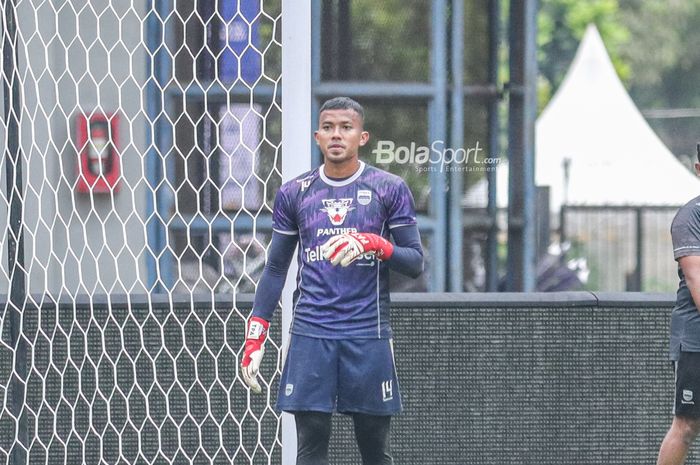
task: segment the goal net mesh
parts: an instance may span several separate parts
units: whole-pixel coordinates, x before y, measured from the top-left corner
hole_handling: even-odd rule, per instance
[[[254,464],[280,462],[280,418],[273,408],[280,363],[278,333],[270,341],[263,374],[264,395],[250,396],[239,375],[245,322],[251,308],[236,303],[236,294],[254,292],[270,239],[272,199],[281,182],[280,145],[281,10],[279,1],[165,0],[150,1],[4,0],[2,4],[2,89],[5,106],[0,131],[3,154],[0,163],[0,285],[4,288],[0,321],[0,464],[36,463],[145,464],[199,463]]]

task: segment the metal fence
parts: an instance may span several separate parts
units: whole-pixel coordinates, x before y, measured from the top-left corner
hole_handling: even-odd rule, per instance
[[[673,259],[670,229],[671,221],[680,206],[562,206],[560,220],[563,241],[569,241],[572,246],[568,257],[581,257],[586,258],[590,273],[586,288],[598,291],[636,291],[673,292],[678,284],[676,263]]]
[[[673,303],[671,294],[596,294],[581,292],[545,294],[394,294],[393,321],[397,362],[405,412],[394,420],[392,447],[396,463],[447,464],[651,464],[671,418],[673,376],[667,358],[668,317]],[[4,401],[0,415],[0,462],[7,463],[11,449],[27,450],[26,463],[124,463],[280,463],[280,436],[278,414],[273,408],[281,356],[279,333],[273,335],[262,367],[270,388],[267,395],[249,397],[236,372],[244,332],[229,295],[217,300],[192,298],[155,300],[142,296],[60,303],[37,297],[23,311],[17,342],[13,340],[7,318],[3,314],[0,353],[0,392]],[[335,420],[332,442],[332,464],[359,464],[349,419],[339,416]],[[17,380],[17,347],[26,348],[24,379]],[[250,307],[250,298],[243,298],[235,306],[240,312]]]

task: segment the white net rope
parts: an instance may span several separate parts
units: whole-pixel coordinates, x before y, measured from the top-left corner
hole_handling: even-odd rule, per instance
[[[269,345],[264,370],[265,396],[250,397],[238,373],[249,306],[235,304],[235,294],[253,292],[261,273],[270,236],[272,199],[280,183],[280,108],[281,15],[279,1],[165,0],[154,1],[2,0],[2,80],[5,109],[0,130],[0,230],[2,303],[0,318],[0,464],[46,463],[133,464],[212,463],[240,464],[280,462],[279,416],[272,407],[281,362],[275,336]]]

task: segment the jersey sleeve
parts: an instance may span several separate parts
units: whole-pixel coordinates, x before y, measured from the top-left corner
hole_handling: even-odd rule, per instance
[[[272,220],[272,227],[275,232],[286,235],[298,235],[298,228],[295,211],[288,192],[284,185],[279,190],[275,198]]]
[[[672,223],[671,231],[674,259],[679,259],[686,256],[696,256],[700,255],[700,206],[694,204],[692,208],[686,215],[679,213]]]
[[[259,282],[255,296],[252,316],[256,316],[265,319],[267,322],[271,320],[280,297],[284,286],[288,269],[297,245],[297,237],[273,232],[272,239],[268,253],[268,259]]]
[[[415,206],[412,194],[405,182],[399,181],[395,186],[390,197],[389,212],[387,222],[389,229],[404,226],[413,225],[417,224],[416,219]]]

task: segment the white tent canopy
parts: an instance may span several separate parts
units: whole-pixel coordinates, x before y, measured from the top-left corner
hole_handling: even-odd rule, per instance
[[[558,211],[563,203],[574,205],[681,205],[700,193],[700,180],[679,162],[648,125],[620,82],[600,36],[595,26],[589,25],[565,78],[555,95],[537,120],[536,127],[535,169],[537,186],[550,186],[550,203],[552,211]],[[507,165],[498,168],[498,205],[507,205]],[[481,195],[476,192],[469,192],[464,203],[470,203]],[[568,183],[565,178],[564,161],[568,160]],[[485,193],[486,186],[474,186]]]

